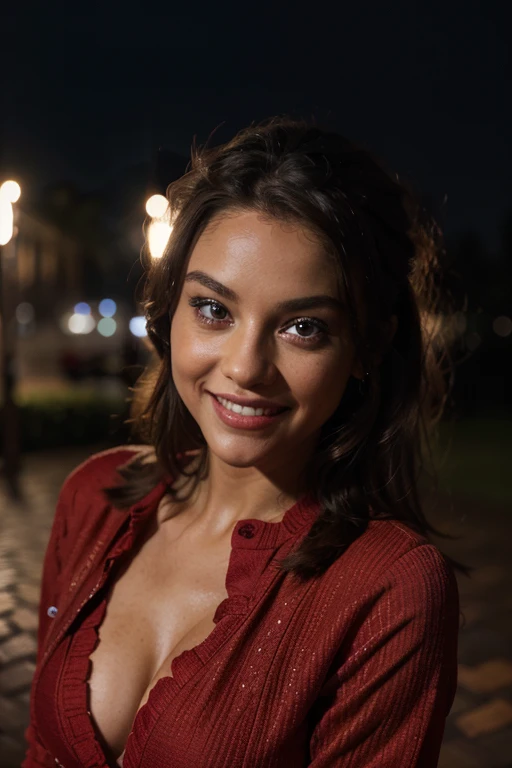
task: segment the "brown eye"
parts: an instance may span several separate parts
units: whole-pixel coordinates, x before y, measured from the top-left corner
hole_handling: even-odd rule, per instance
[[[221,322],[225,321],[225,317],[218,317],[218,313],[227,312],[223,305],[213,300],[203,299],[200,297],[194,297],[189,300],[188,304],[196,309],[196,315],[200,321],[207,323]],[[208,309],[213,316],[209,317],[203,313],[203,309]]]

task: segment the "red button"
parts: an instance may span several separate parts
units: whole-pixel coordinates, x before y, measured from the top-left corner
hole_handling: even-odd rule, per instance
[[[246,523],[237,530],[239,535],[249,539],[255,537],[255,526],[250,523]]]

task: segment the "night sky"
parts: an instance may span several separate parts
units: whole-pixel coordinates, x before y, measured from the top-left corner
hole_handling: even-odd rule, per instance
[[[418,187],[448,235],[474,229],[490,248],[498,248],[500,220],[512,207],[512,163],[510,149],[512,126],[510,57],[507,48],[511,19],[510,4],[493,0],[362,1],[348,4],[313,3],[301,11],[296,4],[227,3],[203,4],[107,3],[103,6],[50,3],[27,6],[22,1],[2,15],[2,175],[16,173],[31,191],[51,182],[68,179],[88,190],[108,182],[129,166],[150,159],[159,145],[188,156],[194,134],[201,143],[217,128],[213,142],[225,141],[249,122],[279,113],[310,117],[373,149],[387,164]]]

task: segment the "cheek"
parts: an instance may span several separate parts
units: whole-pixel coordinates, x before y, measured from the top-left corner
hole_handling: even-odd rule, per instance
[[[347,387],[351,374],[351,358],[345,353],[341,355],[328,356],[309,362],[300,371],[296,370],[293,380],[294,393],[297,401],[303,409],[307,409],[315,423],[322,424],[336,411]]]
[[[209,345],[204,343],[189,322],[188,323],[177,310],[172,322],[170,336],[172,374],[177,388],[181,382],[192,381],[206,371],[212,359],[212,351]]]

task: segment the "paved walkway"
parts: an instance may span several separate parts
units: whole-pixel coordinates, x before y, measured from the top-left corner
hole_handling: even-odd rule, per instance
[[[435,543],[448,554],[477,568],[471,579],[458,575],[464,623],[459,636],[459,687],[446,727],[439,768],[512,768],[512,570],[509,564],[512,535],[512,510],[499,505],[467,498],[440,496],[437,501],[427,499],[427,514],[432,523],[449,533],[464,537],[457,541],[434,539]],[[23,733],[27,723],[30,685],[33,672],[36,648],[37,610],[42,561],[59,490],[66,475],[90,454],[107,446],[97,446],[24,456],[21,483],[25,498],[19,505],[10,500],[0,477],[0,767],[19,768],[24,752]]]

